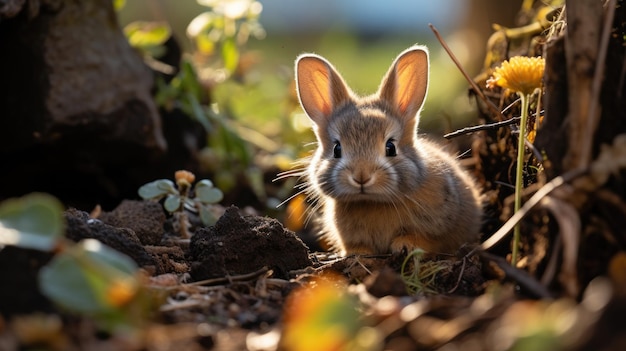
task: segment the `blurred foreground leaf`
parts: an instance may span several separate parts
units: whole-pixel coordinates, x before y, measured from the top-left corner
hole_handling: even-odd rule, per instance
[[[296,350],[300,351],[313,350],[319,351],[334,350],[361,350],[372,349],[357,343],[359,333],[363,330],[364,324],[357,308],[358,302],[355,296],[347,293],[347,283],[342,278],[334,276],[327,276],[316,279],[308,285],[303,287],[292,293],[286,307],[284,321],[285,327],[282,339],[282,344],[285,350]]]
[[[137,278],[138,267],[130,258],[93,239],[86,239],[71,247],[54,257],[50,263],[41,269],[39,276],[39,282],[40,288],[45,295],[59,305],[71,311],[92,316],[107,327],[123,324],[128,320],[122,307],[135,297],[139,289],[139,282]]]
[[[0,246],[7,245],[13,245],[18,247],[48,251],[53,249],[63,233],[64,227],[62,215],[63,210],[63,206],[56,198],[45,194],[36,193],[16,199],[9,199],[0,204]]]

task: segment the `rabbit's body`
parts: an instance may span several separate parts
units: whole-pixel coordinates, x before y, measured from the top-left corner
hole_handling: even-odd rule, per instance
[[[477,241],[482,215],[479,192],[470,176],[463,171],[455,158],[442,150],[440,146],[417,136],[418,114],[426,94],[428,75],[428,56],[425,47],[415,46],[402,53],[393,64],[382,83],[378,93],[366,98],[360,98],[354,95],[334,68],[318,55],[303,55],[298,60],[296,66],[298,92],[304,110],[315,123],[314,129],[319,143],[306,171],[307,191],[321,206],[321,232],[336,250],[343,253],[365,253],[376,254],[421,248],[433,253],[454,253],[462,244]]]

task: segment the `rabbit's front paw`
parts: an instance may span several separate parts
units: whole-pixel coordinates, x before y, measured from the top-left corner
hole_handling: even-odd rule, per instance
[[[409,253],[414,250],[420,248],[424,248],[422,244],[417,238],[417,236],[413,235],[401,235],[394,238],[391,244],[391,253]]]

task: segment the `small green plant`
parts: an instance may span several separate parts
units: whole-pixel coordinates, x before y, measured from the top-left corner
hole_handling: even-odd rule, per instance
[[[441,261],[423,261],[425,251],[421,249],[415,249],[407,255],[402,264],[401,269],[401,276],[410,295],[421,294],[435,294],[438,292],[434,287],[435,280],[437,273],[444,269],[444,267],[441,263]]]
[[[55,253],[53,259],[40,270],[38,278],[40,291],[53,302],[69,311],[91,317],[103,328],[109,331],[127,330],[138,323],[146,315],[141,312],[144,304],[138,302],[150,300],[141,288],[138,268],[133,260],[94,239],[86,239],[76,243],[64,237],[63,207],[57,199],[49,195],[36,193],[16,199],[9,199],[0,204],[0,249],[8,245]]]
[[[165,198],[163,205],[166,210],[178,218],[179,228],[180,233],[183,238],[190,238],[189,230],[190,224],[185,210],[190,211],[195,213],[199,213],[201,221],[206,225],[211,225],[215,223],[217,219],[211,210],[213,205],[222,200],[223,194],[219,189],[214,187],[212,182],[206,179],[199,181],[193,189],[192,185],[195,180],[195,174],[184,170],[175,172],[175,183],[167,179],[160,179],[146,184],[139,188],[138,193],[143,199],[152,200],[160,200]]]

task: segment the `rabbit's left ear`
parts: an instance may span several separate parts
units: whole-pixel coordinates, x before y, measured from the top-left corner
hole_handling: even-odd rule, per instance
[[[420,110],[426,97],[429,75],[429,66],[428,49],[424,46],[413,46],[400,54],[394,61],[386,75],[383,79],[378,92],[379,98],[389,103],[390,106],[394,107],[399,117],[406,121],[414,119]]]
[[[309,117],[320,127],[325,128],[334,111],[345,103],[351,100],[352,93],[345,83],[342,77],[328,61],[320,56],[312,54],[305,54],[298,57],[295,68],[296,76],[296,86],[299,99],[304,110]]]

